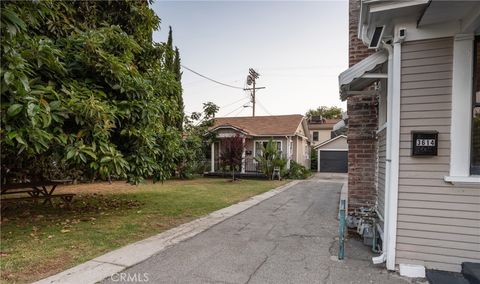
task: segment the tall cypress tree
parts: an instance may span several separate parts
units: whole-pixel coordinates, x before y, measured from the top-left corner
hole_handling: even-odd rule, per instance
[[[175,77],[181,87],[181,78],[182,74],[181,69],[181,61],[178,47],[175,47],[175,55],[173,67],[173,70]],[[184,114],[183,95],[183,91],[181,88],[181,90],[177,95],[177,103],[181,112]],[[177,126],[181,131],[183,128],[183,115],[182,115],[182,119],[180,119],[176,122]]]
[[[165,62],[166,68],[172,71],[173,71],[174,63],[174,55],[173,42],[172,29],[170,25],[169,27],[169,31],[168,38],[166,44]]]

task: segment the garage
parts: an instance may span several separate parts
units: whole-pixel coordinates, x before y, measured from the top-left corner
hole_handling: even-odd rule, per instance
[[[348,173],[348,151],[324,150],[319,150],[319,159],[320,167],[319,165],[320,172]]]
[[[348,173],[348,148],[347,139],[345,135],[340,135],[324,142],[313,148],[317,151],[317,171],[320,172],[343,173]]]

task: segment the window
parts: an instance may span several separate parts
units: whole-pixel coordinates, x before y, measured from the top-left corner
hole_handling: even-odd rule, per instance
[[[262,155],[262,151],[265,146],[267,145],[268,141],[255,141],[255,157],[258,157]],[[277,144],[277,150],[279,154],[282,154],[282,145],[281,141],[272,141]]]
[[[313,141],[319,141],[319,132],[318,131],[314,131],[313,134]]]
[[[472,143],[471,154],[472,152],[471,161],[471,174],[480,175],[480,36],[477,36],[475,40],[474,51],[474,75],[473,88],[472,121]]]

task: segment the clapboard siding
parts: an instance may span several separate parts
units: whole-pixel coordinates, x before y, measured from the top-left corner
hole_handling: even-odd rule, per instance
[[[443,177],[449,174],[450,155],[451,97],[453,50],[453,41],[450,37],[425,41],[407,42],[402,46],[400,136],[400,155],[396,263],[423,264],[428,268],[460,271],[460,264],[464,261],[480,262],[480,190],[476,188],[455,186],[445,182]],[[438,157],[411,157],[411,130],[435,130],[439,131]]]
[[[384,217],[385,200],[385,184],[386,162],[386,127],[378,133],[377,137],[378,141],[377,158],[378,159],[377,164],[377,209],[380,214]],[[381,226],[383,227],[383,222],[381,222]]]
[[[409,237],[401,236],[397,236],[398,240],[403,244],[415,244],[429,246],[434,246],[442,248],[455,248],[463,250],[467,250],[471,248],[470,244],[466,244],[462,242],[450,241],[440,240],[436,240],[420,238]],[[473,251],[480,253],[480,244],[477,244],[477,246],[475,246]]]

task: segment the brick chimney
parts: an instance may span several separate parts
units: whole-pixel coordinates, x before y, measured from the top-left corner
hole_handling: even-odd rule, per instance
[[[370,95],[355,95],[347,98],[347,111],[349,119],[347,132],[349,153],[348,156],[348,210],[350,214],[357,208],[364,206],[371,206],[375,204],[376,196],[376,181],[375,177],[376,169],[376,149],[377,145],[376,134],[378,117],[377,108],[377,97]],[[373,50],[369,50],[358,37],[358,24],[360,13],[360,0],[349,0],[349,66],[354,65],[374,52]]]

